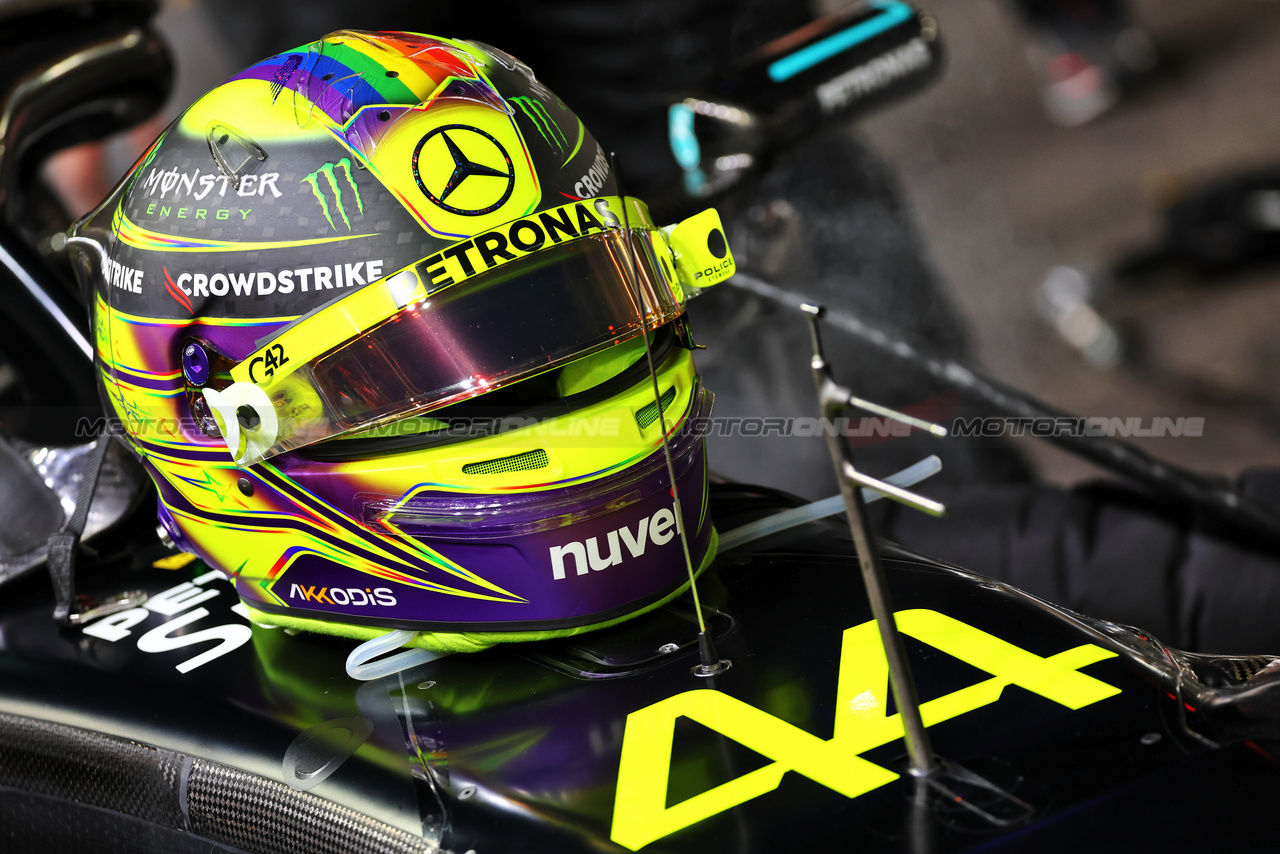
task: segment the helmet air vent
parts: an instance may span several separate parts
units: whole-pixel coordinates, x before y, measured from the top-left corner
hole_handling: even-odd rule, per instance
[[[267,154],[263,148],[243,133],[222,122],[211,122],[205,132],[210,151],[221,173],[230,179],[235,189],[239,190],[243,178],[256,171],[260,164],[267,158]]]
[[[635,416],[638,424],[642,430],[646,429],[656,421],[658,416],[658,404],[654,402],[647,405],[637,411]],[[670,406],[675,397],[675,387],[670,387],[662,394],[660,399],[663,413]]]
[[[474,475],[500,474],[540,469],[549,466],[549,458],[545,450],[538,449],[510,456],[478,462],[467,463],[462,468],[463,474]]]

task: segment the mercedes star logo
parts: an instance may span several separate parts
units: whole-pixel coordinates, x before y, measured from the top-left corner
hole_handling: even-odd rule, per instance
[[[456,124],[436,128],[424,136],[415,147],[412,160],[412,171],[419,187],[429,200],[445,211],[464,216],[473,216],[487,214],[501,207],[511,195],[515,182],[515,171],[508,153],[492,135],[472,126]],[[424,165],[434,175],[429,187],[420,170],[419,159],[425,147],[438,136],[452,161],[452,172],[446,173],[438,151],[431,151]],[[466,191],[463,195],[473,207],[462,207],[447,203],[448,199],[466,184]],[[505,171],[489,164],[497,164],[499,156],[505,164]],[[439,149],[439,142],[432,148]]]

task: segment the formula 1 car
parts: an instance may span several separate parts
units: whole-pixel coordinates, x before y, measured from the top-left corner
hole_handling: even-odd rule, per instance
[[[17,70],[24,51],[14,47],[0,140],[0,186],[8,219],[0,233],[0,295],[5,357],[15,374],[5,425],[0,617],[0,835],[6,851],[90,850],[190,852],[789,851],[817,849],[1067,851],[1094,844],[1117,850],[1262,848],[1265,811],[1280,788],[1280,667],[1272,657],[1206,656],[1172,650],[1141,630],[1079,615],[966,569],[950,566],[869,537],[861,504],[877,492],[928,508],[934,506],[889,482],[862,477],[832,439],[846,519],[767,488],[721,483],[710,487],[710,512],[721,535],[719,556],[699,580],[700,602],[685,595],[636,619],[586,634],[447,656],[352,680],[349,641],[254,625],[224,576],[155,536],[154,505],[130,459],[106,442],[49,441],[54,428],[98,411],[93,385],[84,380],[84,312],[58,273],[60,247],[31,240],[45,209],[28,165],[48,149],[101,134],[149,112],[163,96],[169,61],[147,24],[147,4],[104,2],[35,6],[0,22],[0,34],[44,63]],[[1097,455],[1169,483],[1244,527],[1268,527],[1262,512],[1166,468],[1152,474],[1140,458],[1102,443]],[[77,551],[81,533],[87,543],[56,595],[65,610],[55,621],[44,562],[58,543]],[[815,336],[814,366],[825,413],[849,402]],[[81,471],[89,454],[102,455],[96,498]],[[64,42],[52,68],[37,35],[53,31]],[[846,26],[852,30],[903,4],[882,2]]]
[[[1214,816],[1264,814],[1280,779],[1274,763],[1278,685],[1265,659],[1192,656],[1167,649],[1141,631],[1081,617],[979,575],[885,546],[883,559],[932,744],[945,773],[930,781],[909,774],[900,715],[888,693],[886,658],[843,525],[819,520],[723,554],[700,585],[718,654],[733,665],[714,677],[698,678],[697,627],[686,599],[612,629],[575,638],[446,658],[360,685],[343,671],[350,646],[248,625],[222,577],[195,564],[158,570],[171,555],[158,543],[123,545],[85,569],[85,592],[103,602],[125,591],[143,604],[63,630],[50,621],[48,594],[41,584],[7,596],[0,623],[0,777],[6,850],[253,851],[642,851],[803,850],[854,844],[868,850],[1073,851],[1101,840],[1116,850],[1213,849],[1229,833],[1233,849],[1249,847],[1241,829],[1224,829]],[[714,490],[712,510],[727,529],[776,513],[790,502],[765,490],[733,486]]]

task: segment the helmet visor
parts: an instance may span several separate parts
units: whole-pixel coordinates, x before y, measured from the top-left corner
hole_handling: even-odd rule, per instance
[[[302,446],[455,403],[563,365],[670,322],[684,311],[666,243],[640,204],[628,199],[627,228],[621,228],[621,200],[609,199],[575,205],[600,215],[569,237],[543,222],[528,218],[449,248],[296,320],[232,370],[232,386],[204,391],[237,464],[247,465]],[[504,237],[500,246],[488,235]],[[553,223],[573,222],[567,215]]]

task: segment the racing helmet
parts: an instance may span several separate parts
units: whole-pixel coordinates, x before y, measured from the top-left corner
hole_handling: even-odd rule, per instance
[[[690,582],[679,534],[684,533],[695,571],[714,558],[716,535],[707,511],[707,468],[700,430],[712,402],[695,372],[684,311],[686,296],[731,274],[733,264],[714,210],[660,230],[641,201],[621,195],[611,161],[580,120],[517,59],[483,44],[408,33],[342,31],[253,65],[199,99],[152,144],[103,204],[72,227],[67,246],[91,308],[98,377],[110,415],[157,485],[159,523],[176,544],[229,576],[253,621],[366,638],[390,629],[416,630],[418,645],[442,651],[481,649],[499,641],[573,634],[634,616],[677,595]],[[663,428],[681,501],[673,502]]]

